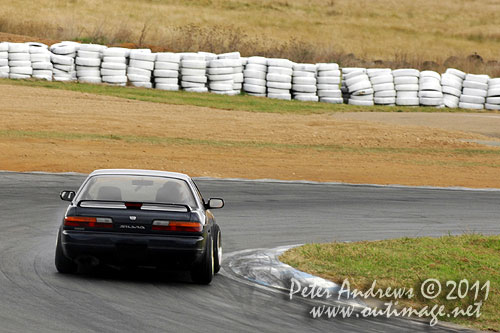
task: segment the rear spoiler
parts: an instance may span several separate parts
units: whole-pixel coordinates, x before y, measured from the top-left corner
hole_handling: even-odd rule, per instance
[[[80,200],[77,204],[78,207],[87,208],[104,208],[127,209],[152,210],[163,211],[179,211],[179,208],[183,209],[187,212],[191,212],[191,207],[185,204],[165,203],[143,202],[112,201],[110,200]]]

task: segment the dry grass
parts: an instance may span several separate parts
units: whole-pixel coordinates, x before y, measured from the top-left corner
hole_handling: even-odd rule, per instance
[[[198,0],[186,1],[164,0],[111,0],[107,1],[87,0],[11,0],[0,7],[0,31],[53,39],[73,39],[111,44],[131,43],[153,45],[171,51],[201,50],[219,52],[239,50],[245,55],[284,56],[296,61],[336,61],[345,66],[359,65],[399,67],[409,65],[420,68],[442,69],[447,64],[472,72],[485,72],[500,76],[500,68],[497,62],[500,43],[500,2],[488,0],[467,1],[463,0],[423,0],[416,2],[412,0],[361,0],[354,4],[348,0],[280,0],[276,1],[258,0]],[[466,60],[467,56],[476,53],[482,57],[482,61]]]

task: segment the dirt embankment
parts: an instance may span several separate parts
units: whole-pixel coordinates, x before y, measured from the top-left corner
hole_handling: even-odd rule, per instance
[[[374,114],[335,114],[313,115],[270,114],[220,110],[190,106],[180,106],[134,101],[117,98],[41,88],[2,85],[0,97],[0,169],[24,171],[32,170],[89,172],[98,168],[145,168],[170,170],[188,173],[195,176],[296,179],[361,183],[485,187],[500,187],[500,149],[462,141],[467,140],[496,140],[491,134],[500,126],[497,114],[469,116],[462,114],[416,114],[413,120],[396,114],[387,114],[373,119]]]

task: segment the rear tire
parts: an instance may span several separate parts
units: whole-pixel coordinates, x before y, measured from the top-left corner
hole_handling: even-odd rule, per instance
[[[192,280],[196,283],[203,284],[209,284],[212,280],[214,273],[214,266],[215,258],[214,260],[213,241],[213,236],[206,240],[206,247],[204,256],[200,263],[194,267],[191,271],[191,276]]]
[[[76,272],[78,267],[76,263],[75,263],[64,255],[61,244],[60,240],[61,238],[60,232],[59,231],[56,245],[55,258],[55,266],[59,273],[66,274],[71,274]]]
[[[214,240],[214,272],[215,274],[219,272],[221,267],[222,261],[222,243],[220,227],[217,225],[215,225]]]

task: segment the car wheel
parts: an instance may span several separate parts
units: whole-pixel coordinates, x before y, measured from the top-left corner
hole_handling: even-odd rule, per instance
[[[76,272],[78,267],[77,264],[72,261],[65,256],[62,250],[62,248],[60,240],[60,233],[58,233],[57,244],[56,242],[55,261],[55,266],[59,273],[68,274],[74,273]]]
[[[215,234],[214,249],[214,273],[218,273],[221,267],[222,261],[222,243],[220,227],[217,225],[215,225],[215,229],[214,236]]]
[[[212,280],[214,273],[214,266],[215,258],[214,260],[213,241],[213,236],[206,240],[206,247],[204,256],[201,262],[197,265],[191,270],[191,277],[194,282],[202,284],[209,284]]]

